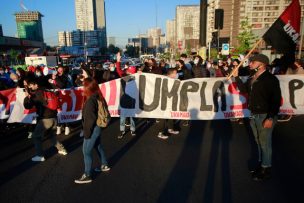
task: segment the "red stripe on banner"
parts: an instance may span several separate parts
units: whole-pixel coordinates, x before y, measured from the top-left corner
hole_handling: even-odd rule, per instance
[[[103,84],[102,84],[100,89],[102,94],[105,99],[106,97],[106,87],[104,82]]]
[[[110,98],[108,102],[108,106],[114,106],[116,102],[116,98],[117,90],[116,80],[111,80],[109,84],[110,84]]]
[[[5,105],[5,109],[7,115],[8,114],[10,113],[10,105],[11,103],[16,101],[16,88],[12,88],[14,89],[11,89],[0,91],[0,105],[3,104]]]
[[[228,86],[228,90],[231,94],[244,96],[246,99],[246,101],[248,101],[248,95],[246,94],[244,94],[238,91],[237,88],[237,84],[238,83],[234,82]],[[247,102],[245,102],[245,103],[238,105],[231,105],[230,108],[232,110],[238,110],[247,109]]]

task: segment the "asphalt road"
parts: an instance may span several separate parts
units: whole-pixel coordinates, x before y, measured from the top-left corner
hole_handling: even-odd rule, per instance
[[[181,127],[181,133],[163,141],[156,137],[161,124],[153,123],[147,124],[142,120],[137,120],[137,136],[133,137],[129,134],[121,140],[116,139],[119,132],[119,123],[116,118],[109,127],[102,132],[102,142],[112,171],[106,173],[94,174],[94,179],[91,184],[83,185],[74,184],[74,179],[78,178],[83,174],[82,140],[79,136],[80,124],[75,122],[72,127],[72,133],[68,136],[62,135],[58,136],[63,142],[69,152],[67,156],[57,154],[55,148],[50,146],[49,140],[45,140],[44,145],[46,152],[46,161],[42,163],[33,163],[30,159],[34,154],[34,150],[31,140],[27,140],[27,133],[22,124],[13,129],[5,130],[0,136],[0,202],[132,202],[252,202],[304,202],[304,116],[298,116],[287,122],[278,124],[274,130],[273,143],[273,171],[271,180],[263,182],[256,182],[251,179],[248,169],[255,165],[254,157],[256,153],[255,143],[248,127],[247,121],[242,125],[227,120],[209,121],[192,121],[190,127]],[[99,164],[95,151],[93,167]]]

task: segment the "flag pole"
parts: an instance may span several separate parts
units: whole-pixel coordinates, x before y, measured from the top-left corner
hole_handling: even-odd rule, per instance
[[[236,68],[233,69],[229,76],[227,76],[227,80],[229,80],[233,75],[240,67],[241,66],[242,66],[246,59],[249,58],[249,57],[256,48],[263,40],[263,38],[262,38],[258,41],[257,41],[253,47],[243,59]]]
[[[300,42],[299,46],[298,59],[301,59],[302,49],[303,38],[304,32],[304,18],[301,24],[301,33]]]

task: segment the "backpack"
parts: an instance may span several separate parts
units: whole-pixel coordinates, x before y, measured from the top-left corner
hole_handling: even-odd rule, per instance
[[[54,92],[48,91],[43,91],[44,97],[46,101],[46,105],[45,107],[51,110],[57,110],[58,106],[59,106],[59,102],[58,97]]]
[[[106,102],[102,97],[101,99],[97,99],[98,103],[98,117],[96,122],[97,126],[104,128],[107,127],[110,122],[111,118],[111,116],[108,110],[108,107]]]

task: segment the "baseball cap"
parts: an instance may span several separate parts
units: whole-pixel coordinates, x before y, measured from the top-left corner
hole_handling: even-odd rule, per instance
[[[269,59],[266,55],[262,54],[258,54],[253,56],[248,60],[252,62],[253,61],[257,61],[263,63],[267,65],[269,64]]]

